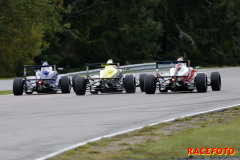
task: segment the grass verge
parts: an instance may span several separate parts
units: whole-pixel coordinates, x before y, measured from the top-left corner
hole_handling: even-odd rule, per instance
[[[6,91],[0,91],[0,95],[2,95],[13,94],[13,91],[12,90],[8,90]]]
[[[15,78],[0,78],[0,80],[13,80]]]
[[[240,111],[240,107],[235,107],[221,112],[217,112],[209,114],[204,114],[196,116],[177,119],[176,121],[172,122],[163,123],[153,126],[144,127],[143,129],[116,136],[111,138],[105,138],[95,142],[91,142],[85,145],[69,151],[59,156],[52,158],[52,160],[73,160],[77,159],[96,160],[121,160],[143,160],[149,159],[156,160],[167,159],[182,158],[184,159],[188,157],[187,152],[187,148],[226,148],[224,147],[234,148],[236,152],[234,156],[240,156]],[[204,158],[218,157],[220,156],[216,154],[212,156],[204,156]],[[196,154],[195,158],[203,158]],[[226,155],[223,155],[219,157],[223,157]]]

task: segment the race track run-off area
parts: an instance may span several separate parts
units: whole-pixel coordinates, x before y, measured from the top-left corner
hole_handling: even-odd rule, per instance
[[[123,93],[117,94],[104,94],[92,95],[88,93],[84,96],[76,96],[75,93],[67,94],[38,94],[18,96],[10,95],[0,96],[0,124],[1,128],[0,133],[0,151],[1,159],[8,160],[20,160],[18,159],[30,160],[42,157],[48,154],[90,139],[150,124],[173,118],[223,107],[230,106],[236,104],[240,104],[240,87],[239,83],[240,75],[240,68],[225,68],[221,69],[208,69],[200,71],[206,71],[209,77],[211,71],[219,71],[222,79],[222,90],[213,92],[209,86],[207,93],[198,93],[195,91],[191,93],[180,93],[176,92],[160,93],[158,91],[153,95],[148,95],[141,93],[138,87],[136,94],[127,94]]]

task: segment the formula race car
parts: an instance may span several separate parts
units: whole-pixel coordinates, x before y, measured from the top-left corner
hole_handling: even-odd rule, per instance
[[[78,95],[85,95],[87,89],[88,90],[89,90],[91,94],[98,94],[99,92],[103,93],[116,92],[121,92],[126,91],[126,93],[135,93],[136,89],[136,83],[135,76],[132,74],[128,75],[124,75],[122,69],[119,69],[119,63],[115,63],[114,64],[112,60],[110,60],[106,63],[101,63],[87,64],[86,67],[86,78],[78,75],[79,74],[73,75],[72,80],[74,90],[77,96]],[[89,74],[89,67],[94,67],[92,66],[97,67],[104,67],[104,68],[100,70],[100,74],[91,76]]]
[[[158,87],[160,92],[168,92],[168,90],[175,91],[192,91],[196,89],[198,93],[199,92],[207,92],[208,85],[209,86],[211,86],[213,91],[220,91],[221,89],[221,77],[219,73],[220,72],[213,72],[211,73],[211,77],[207,77],[207,74],[203,72],[198,72],[191,67],[190,66],[190,61],[185,61],[184,62],[182,58],[179,58],[178,61],[162,61],[156,62],[156,77],[153,75],[140,75],[140,80],[144,81],[144,87],[142,84],[141,88],[147,93],[145,94],[154,94],[156,90]],[[167,64],[172,66],[170,70],[169,74],[163,73],[159,74],[158,69],[160,64]]]
[[[54,65],[48,65],[48,63],[44,61],[42,65],[35,65],[29,66],[31,65],[25,65],[24,68],[24,79],[20,78],[15,78],[13,82],[13,91],[14,95],[22,95],[24,90],[26,94],[31,94],[35,91],[38,93],[55,93],[58,91],[62,91],[62,93],[70,93],[71,89],[71,84],[70,80],[68,76],[59,76],[58,72],[56,70],[56,66]],[[31,76],[27,77],[27,68],[33,68],[35,73],[35,76]]]

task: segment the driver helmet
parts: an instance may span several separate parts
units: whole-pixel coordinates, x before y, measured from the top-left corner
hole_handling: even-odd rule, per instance
[[[111,60],[110,58],[107,62],[107,64],[112,64],[113,62],[112,58]]]
[[[43,62],[42,66],[48,66],[48,62],[46,61],[44,62]]]
[[[180,56],[177,61],[183,61],[183,57],[181,56]]]
[[[181,56],[179,56],[177,60],[178,61],[183,61],[183,57]],[[179,66],[184,66],[186,64],[182,63],[179,63]]]

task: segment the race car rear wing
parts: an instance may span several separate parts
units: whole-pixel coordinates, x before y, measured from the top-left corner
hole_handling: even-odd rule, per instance
[[[94,63],[88,64],[87,62],[86,67],[86,77],[89,77],[89,69],[90,65],[92,68],[93,66],[96,67],[100,67],[113,66],[111,65],[116,66],[117,66],[118,73],[118,77],[120,73],[119,72],[120,63]]]
[[[156,69],[158,69],[158,65],[161,64],[180,64],[185,63],[187,66],[188,68],[190,65],[190,60],[186,60],[184,61],[157,61],[156,64]]]
[[[27,78],[27,73],[26,69],[29,68],[40,69],[44,67],[53,67],[54,70],[55,71],[57,70],[56,69],[56,65],[43,65],[45,66],[41,65],[24,65],[24,78],[26,82]],[[54,79],[43,79],[46,80],[56,80]],[[30,80],[39,80],[37,79],[27,79]],[[54,76],[57,76],[55,75],[56,73],[56,72],[54,72]]]
[[[24,65],[24,67],[29,68],[36,68],[49,67],[53,67],[57,65],[43,65],[45,66],[39,65]]]
[[[87,62],[86,66],[91,66],[102,67],[114,65],[116,66],[120,66],[120,63],[94,63],[88,64]]]
[[[55,79],[42,79],[30,78],[26,78],[26,80],[33,80],[38,81],[39,80],[43,81],[50,80],[57,80]]]

